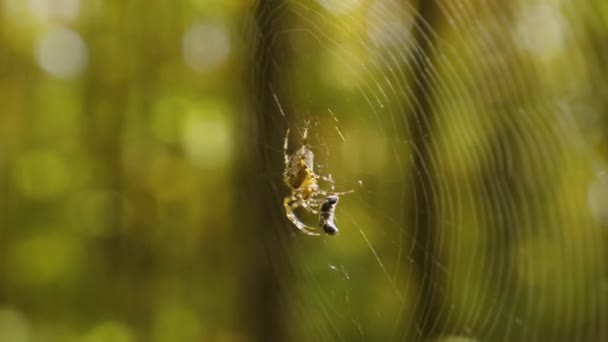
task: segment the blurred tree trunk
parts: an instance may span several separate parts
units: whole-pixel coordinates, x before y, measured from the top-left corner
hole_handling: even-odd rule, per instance
[[[87,117],[83,122],[81,141],[85,142],[86,150],[91,157],[96,168],[96,176],[89,186],[97,191],[120,195],[124,193],[125,181],[122,157],[122,138],[123,134],[127,87],[126,80],[105,80],[97,73],[90,72],[84,82],[84,113]],[[132,306],[128,305],[130,297],[121,298],[121,293],[128,293],[122,288],[125,284],[117,280],[116,274],[125,275],[129,272],[127,265],[129,259],[127,242],[123,234],[124,230],[121,220],[123,213],[122,208],[118,203],[114,203],[112,209],[112,215],[108,215],[108,220],[112,220],[109,232],[97,238],[93,246],[104,255],[104,263],[101,272],[114,285],[108,289],[108,297],[113,300],[101,300],[94,305],[100,310],[113,312],[119,315],[126,314]],[[108,67],[107,65],[93,64],[94,70],[100,70]],[[82,287],[85,292],[96,288],[91,284]],[[88,293],[82,297],[89,298],[97,297]],[[90,302],[81,301],[84,305],[91,306]],[[92,45],[93,51],[96,46]]]
[[[121,58],[124,64],[116,65],[113,58],[93,59],[90,72],[85,79],[85,91],[84,95],[86,120],[83,120],[82,141],[86,142],[86,147],[96,166],[96,177],[90,187],[96,190],[113,194],[130,201],[129,195],[129,183],[125,174],[124,153],[124,137],[130,114],[128,109],[134,98],[134,94],[139,94],[141,84],[153,84],[157,81],[145,79],[158,63],[155,59],[141,50],[140,46],[144,45],[146,28],[142,23],[131,19],[144,10],[145,4],[115,4],[112,8],[118,15],[111,17],[112,23],[92,24],[86,28],[92,36],[97,30],[105,29],[116,41],[112,51],[103,42],[92,40],[90,46],[92,55],[101,55]],[[152,224],[143,225],[136,230],[132,225],[128,227],[124,208],[119,202],[115,202],[106,218],[110,223],[107,232],[97,238],[93,247],[103,255],[103,267],[100,271],[102,281],[110,283],[105,301],[102,297],[95,307],[108,311],[133,324],[145,324],[150,318],[141,312],[152,313],[154,304],[146,295],[145,289],[148,283],[140,279],[148,277],[154,272],[153,254],[149,250],[139,232],[150,232]],[[137,69],[130,70],[124,65],[137,65]],[[92,284],[84,287],[88,291],[96,288]],[[97,298],[94,294],[88,293],[85,298]],[[148,98],[153,98],[152,93],[148,92]],[[147,213],[154,218],[154,211]],[[82,302],[90,306],[90,302]],[[90,278],[91,282],[98,281]]]
[[[238,327],[251,339],[258,341],[282,341],[291,340],[287,325],[288,320],[285,299],[289,297],[291,279],[289,261],[291,243],[283,212],[281,192],[282,180],[281,176],[283,164],[281,149],[285,127],[283,119],[279,122],[268,118],[282,117],[274,100],[271,88],[278,89],[281,81],[277,68],[289,68],[289,57],[285,54],[286,48],[280,39],[272,41],[285,18],[284,14],[278,21],[268,17],[281,5],[282,0],[263,0],[259,1],[247,34],[254,32],[255,38],[250,44],[249,59],[249,88],[250,106],[255,112],[242,122],[241,130],[241,157],[244,167],[240,168],[238,177],[244,194],[238,201],[237,206],[246,210],[247,218],[242,220],[237,230],[241,233],[243,277],[241,291],[241,320]]]
[[[441,283],[435,264],[437,248],[435,239],[436,222],[434,214],[436,210],[436,204],[430,194],[436,190],[431,154],[434,114],[432,110],[433,93],[432,74],[432,65],[434,58],[434,37],[433,28],[439,12],[434,2],[428,1],[420,1],[414,25],[413,54],[414,61],[413,80],[411,86],[415,105],[408,124],[411,143],[414,147],[412,169],[406,176],[414,178],[414,187],[410,189],[408,201],[409,206],[406,210],[413,234],[404,243],[412,243],[408,240],[412,238],[415,244],[412,257],[420,288],[416,307],[414,311],[415,322],[402,322],[401,329],[408,329],[403,333],[410,339],[430,340],[443,330],[440,322],[439,311],[441,304],[439,300],[438,288]],[[406,179],[402,184],[411,184],[410,180]]]

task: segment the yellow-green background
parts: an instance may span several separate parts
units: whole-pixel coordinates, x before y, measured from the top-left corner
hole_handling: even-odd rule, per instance
[[[608,237],[608,5],[599,0],[462,1],[402,2],[383,0],[283,1],[1,0],[0,13],[0,341],[227,341],[278,340],[595,341],[608,338],[608,274],[606,249]],[[292,148],[306,121],[310,121],[310,140],[318,172],[334,175],[337,190],[356,189],[356,194],[342,196],[337,212],[340,236],[315,238],[297,234],[284,217],[281,203],[288,190],[282,183],[282,140],[286,127],[292,127]],[[316,217],[300,215],[308,224],[315,225]]]

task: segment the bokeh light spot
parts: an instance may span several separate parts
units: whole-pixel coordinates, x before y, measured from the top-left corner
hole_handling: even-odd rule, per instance
[[[227,58],[231,51],[229,31],[224,27],[216,24],[194,24],[184,35],[182,45],[182,51],[184,60],[187,65],[195,71],[202,72],[210,71],[215,68]]]
[[[54,19],[52,18],[67,20],[74,20],[78,18],[80,11],[80,0],[29,0],[29,10],[33,17],[43,20]]]
[[[78,266],[82,258],[83,250],[75,240],[64,236],[57,235],[53,236],[42,235],[30,237],[14,244],[11,249],[9,255],[9,264],[13,278],[19,283],[26,285],[47,285],[52,282],[61,281],[65,281],[78,270]]]
[[[377,0],[371,5],[370,9],[367,13],[367,27],[366,32],[371,42],[376,46],[381,48],[408,45],[412,42],[412,28],[414,21],[414,16],[409,12],[397,11],[399,5],[390,0]]]
[[[16,184],[24,196],[37,199],[50,199],[62,194],[70,187],[71,177],[69,169],[65,160],[58,154],[49,150],[37,150],[23,154],[18,158],[15,164],[14,175]]]
[[[21,342],[30,341],[30,325],[26,317],[22,313],[6,307],[0,307],[0,341]]]
[[[84,342],[130,342],[135,341],[134,336],[130,328],[120,322],[112,321],[106,321],[108,322],[103,322],[94,327],[90,333],[84,338]]]
[[[88,52],[86,44],[77,32],[64,27],[58,27],[50,30],[38,40],[36,53],[38,62],[43,69],[54,76],[63,79],[70,79],[82,73],[86,67],[88,62]]]
[[[203,116],[199,111],[191,111],[186,117],[184,122],[182,142],[189,158],[194,164],[201,168],[210,169],[220,167],[228,162],[231,156],[231,136],[229,127],[226,121],[216,117]]]
[[[200,340],[202,331],[199,317],[191,311],[183,307],[172,305],[161,308],[159,311],[154,328],[154,341],[195,341]]]
[[[597,177],[593,183],[589,186],[587,195],[588,199],[588,203],[592,214],[595,219],[599,222],[603,224],[608,224],[608,171],[602,171]]]
[[[516,36],[515,41],[520,48],[539,58],[549,58],[558,54],[563,49],[566,27],[566,22],[561,13],[557,9],[545,4],[539,4],[530,6],[524,8],[515,32]]]
[[[23,0],[2,0],[2,8],[3,14],[9,17],[13,20],[17,18],[23,18],[23,16],[27,15],[27,9],[24,5]]]
[[[362,2],[361,0],[322,0],[320,2],[326,10],[335,15],[344,15],[350,13],[355,10],[361,6]]]

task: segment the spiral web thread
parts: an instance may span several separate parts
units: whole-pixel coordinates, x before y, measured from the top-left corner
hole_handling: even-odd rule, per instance
[[[352,187],[358,192],[342,199],[337,214],[342,233],[338,238],[313,240],[295,235],[288,263],[295,275],[285,302],[293,322],[294,336],[312,336],[314,340],[391,339],[434,338],[460,337],[463,341],[560,340],[594,341],[608,335],[601,321],[608,307],[608,273],[605,266],[606,199],[597,193],[608,187],[607,172],[594,140],[605,121],[593,89],[606,89],[606,82],[593,73],[601,62],[593,58],[593,44],[586,21],[594,18],[595,6],[566,1],[464,2],[434,1],[433,23],[419,19],[416,4],[389,0],[313,1],[294,0],[274,3],[258,1],[250,13],[257,13],[258,28],[267,25],[281,28],[261,36],[255,25],[247,25],[246,35],[265,41],[268,46],[287,46],[291,50],[286,58],[282,51],[263,51],[252,58],[264,67],[256,72],[273,71],[281,80],[254,84],[258,96],[271,96],[279,109],[266,120],[281,128],[295,122],[294,132],[302,131],[304,121],[312,120],[311,137],[318,172],[333,173],[341,190]],[[432,231],[420,232],[421,222],[419,203],[432,203]],[[263,143],[264,156],[280,153],[280,141]],[[419,64],[420,39],[429,40],[427,63]],[[416,309],[432,301],[437,306],[430,316],[418,317]],[[416,258],[428,258],[431,269],[416,273]],[[416,74],[427,82],[420,99],[415,96]],[[424,246],[416,238],[432,233],[433,246]],[[287,189],[278,184],[276,203],[281,203]],[[421,295],[420,283],[433,286],[426,299]],[[416,117],[424,100],[429,104],[428,113]],[[432,181],[419,188],[415,184],[426,177]],[[431,127],[418,141],[411,138]],[[414,31],[430,33],[414,39]],[[413,206],[413,217],[408,217],[407,206]],[[425,152],[422,164],[413,161]],[[284,109],[281,102],[293,104]]]

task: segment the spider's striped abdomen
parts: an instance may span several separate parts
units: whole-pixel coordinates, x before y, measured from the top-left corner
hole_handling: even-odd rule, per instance
[[[314,155],[312,151],[308,150],[306,147],[302,147],[291,156],[288,167],[284,171],[283,177],[287,185],[293,189],[303,189],[316,182],[313,166]]]

